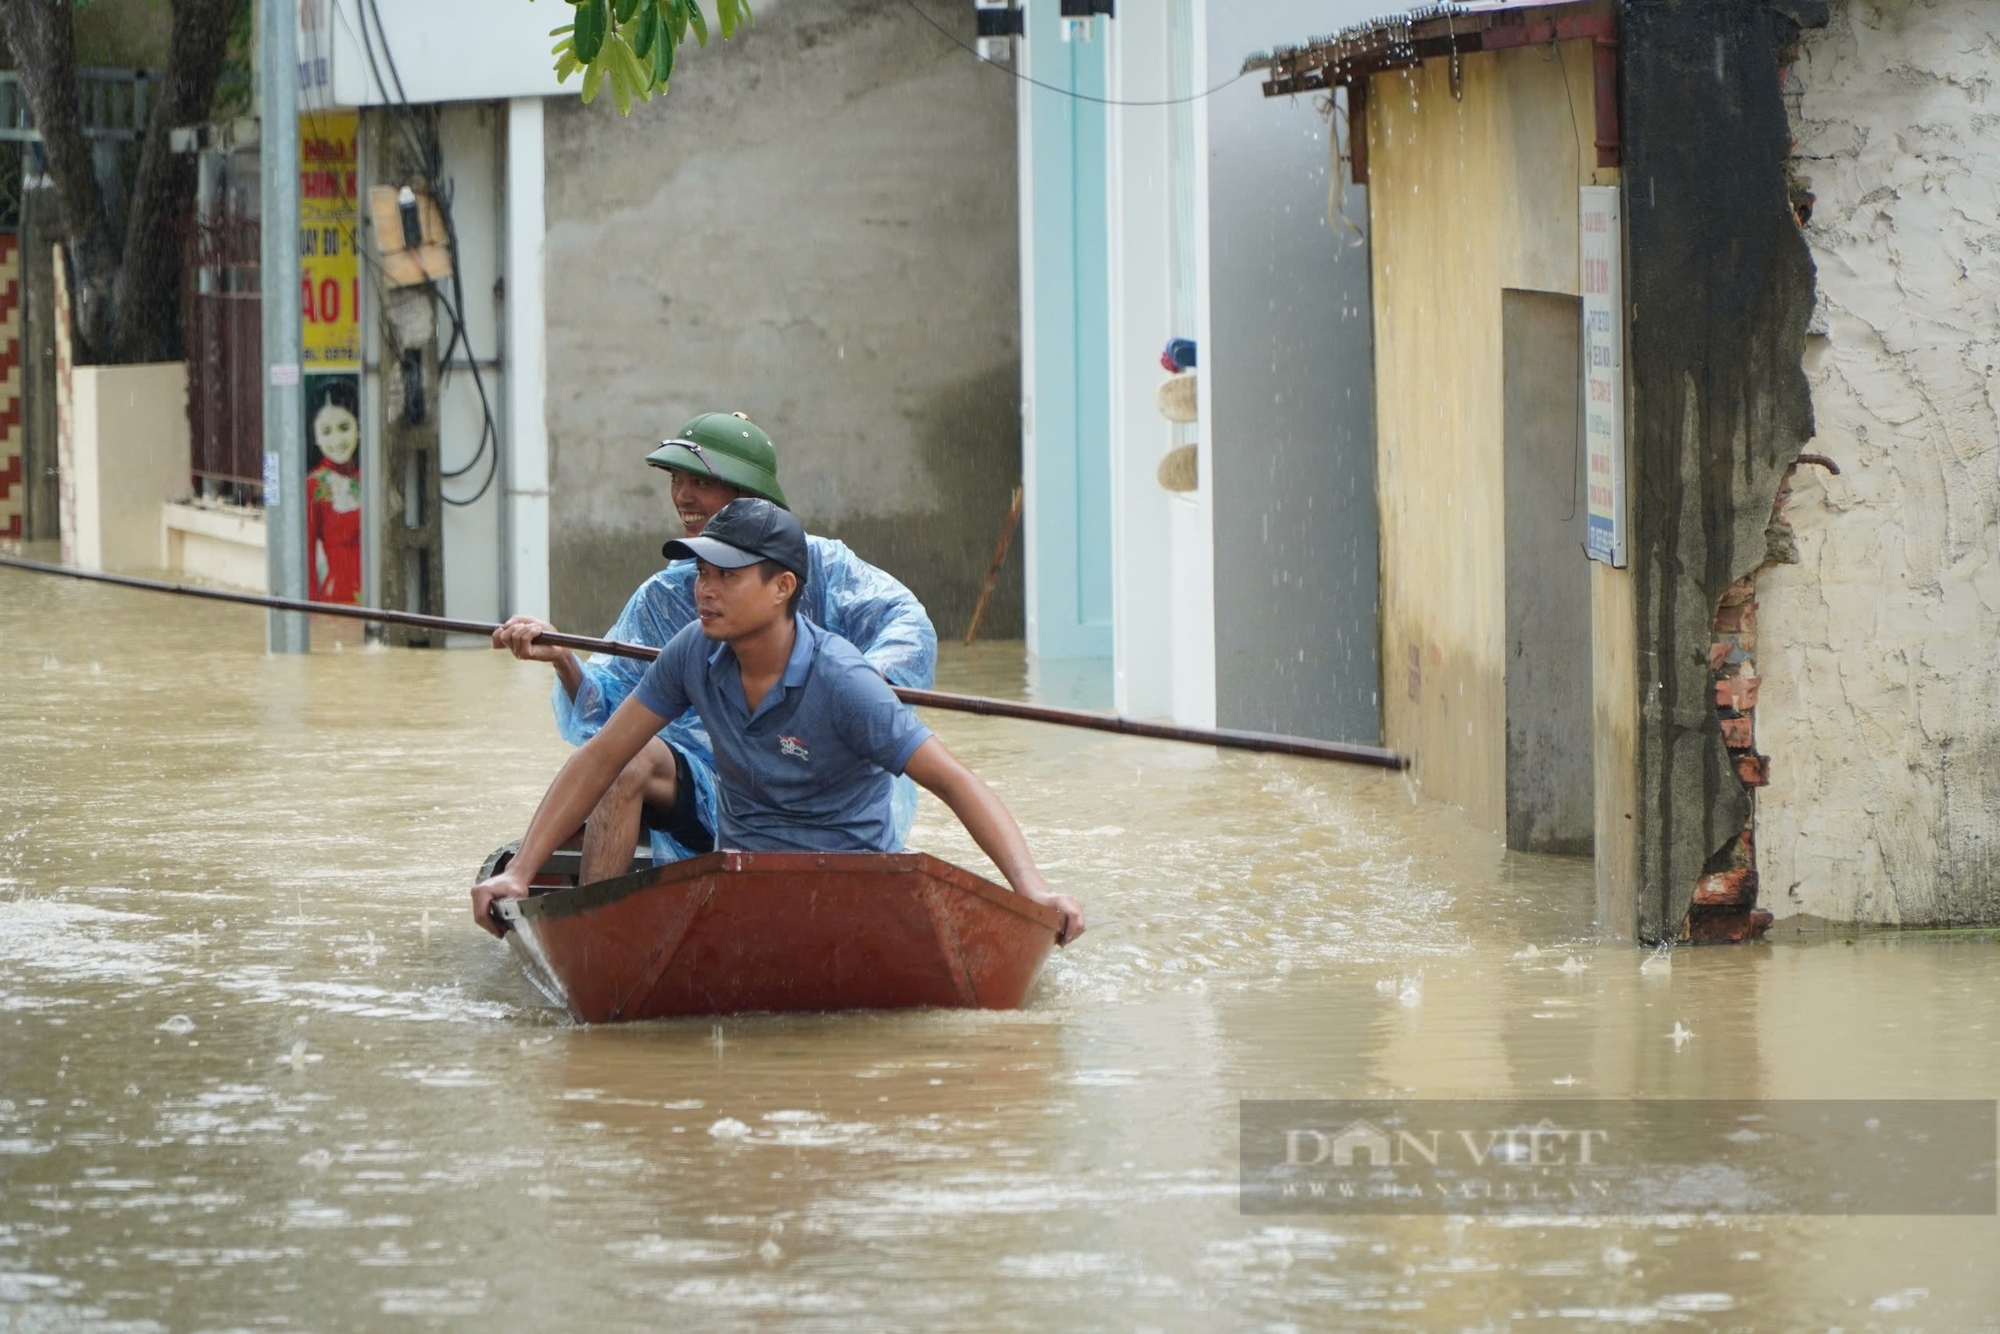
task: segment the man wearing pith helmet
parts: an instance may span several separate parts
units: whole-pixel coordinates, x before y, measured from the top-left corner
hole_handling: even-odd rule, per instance
[[[711,740],[696,714],[690,711],[664,728],[625,768],[586,821],[581,877],[585,883],[623,874],[641,837],[650,842],[656,863],[710,851],[717,826],[715,763]],[[936,633],[920,602],[899,581],[864,561],[839,540],[807,537],[809,567],[798,610],[819,626],[845,638],[893,685],[927,688],[934,684]],[[673,507],[686,537],[697,537],[714,514],[731,500],[750,495],[790,508],[778,478],[777,452],[767,434],[741,413],[710,412],[698,415],[646,457],[646,462],[669,473]],[[597,732],[645,675],[646,663],[612,656],[583,661],[569,650],[532,642],[555,627],[531,616],[515,616],[493,633],[494,646],[554,666],[558,680],[551,696],[560,732],[573,745],[581,745]],[[694,600],[695,561],[679,559],[638,587],[606,638],[661,648],[697,616]],[[908,778],[899,778],[892,796],[897,838],[906,836],[915,811],[915,788]]]

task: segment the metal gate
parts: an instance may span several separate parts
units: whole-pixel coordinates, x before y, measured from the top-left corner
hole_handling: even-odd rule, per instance
[[[185,283],[183,307],[193,474],[202,493],[242,503],[261,503],[263,484],[262,394],[263,390],[259,223],[253,218],[224,213],[190,220],[185,229],[182,254]]]

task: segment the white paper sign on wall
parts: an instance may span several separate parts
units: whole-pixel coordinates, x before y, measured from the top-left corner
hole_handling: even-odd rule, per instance
[[[1627,489],[1625,445],[1620,188],[1591,186],[1580,188],[1580,269],[1583,317],[1583,392],[1587,466],[1587,553],[1590,558],[1621,568],[1627,565]]]

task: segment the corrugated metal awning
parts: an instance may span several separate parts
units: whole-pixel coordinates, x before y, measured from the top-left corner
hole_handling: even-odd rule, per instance
[[[1432,5],[1350,26],[1335,34],[1310,39],[1302,45],[1277,48],[1266,57],[1254,57],[1247,65],[1269,69],[1263,88],[1267,97],[1322,90],[1374,73],[1418,64],[1424,60],[1571,39],[1616,40],[1615,5],[1609,0],[1558,0],[1554,3],[1520,3],[1516,0],[1473,0],[1469,3]]]
[[[1353,178],[1358,185],[1367,181],[1365,120],[1367,76],[1436,59],[1451,60],[1454,93],[1459,86],[1459,61],[1464,55],[1583,39],[1593,43],[1597,166],[1614,168],[1620,161],[1617,86],[1617,16],[1615,0],[1557,0],[1532,4],[1511,0],[1472,0],[1468,3],[1431,5],[1348,27],[1340,32],[1249,58],[1244,69],[1266,68],[1265,97],[1277,97],[1347,86]]]

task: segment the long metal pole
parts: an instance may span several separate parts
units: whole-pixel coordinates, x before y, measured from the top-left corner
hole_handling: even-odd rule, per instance
[[[262,187],[260,216],[262,345],[266,373],[263,398],[264,488],[268,588],[278,597],[296,601],[307,597],[305,519],[303,392],[300,383],[301,342],[300,271],[298,252],[298,144],[296,0],[259,0],[260,140]],[[267,646],[275,653],[305,653],[310,647],[308,621],[302,614],[273,610],[267,621]]]
[[[911,705],[1061,725],[1105,732],[1266,753],[1285,754],[1393,769],[1407,768],[1407,762],[1398,752],[1380,747],[1229,729],[1213,729],[1143,721],[1113,715],[898,686],[895,694]],[[338,604],[311,604],[213,588],[174,584],[0,556],[0,566],[126,587],[263,607],[283,607],[317,614],[408,625],[466,634],[491,635],[497,624]],[[535,641],[581,650],[650,661],[660,654],[655,647],[553,632],[538,635]]]

